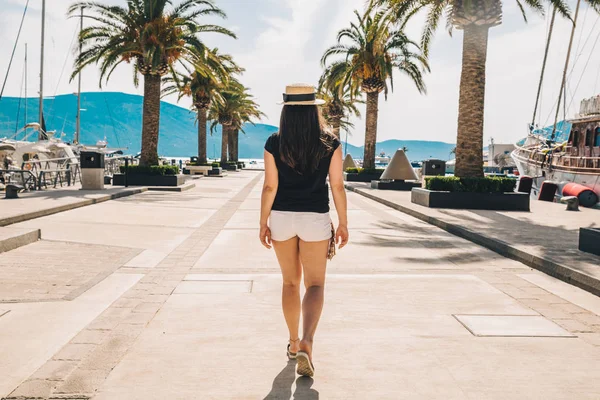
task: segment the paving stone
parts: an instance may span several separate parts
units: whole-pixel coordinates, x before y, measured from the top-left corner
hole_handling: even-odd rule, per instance
[[[97,330],[84,329],[74,337],[71,341],[71,343],[80,344],[99,344],[107,337],[111,330]]]
[[[61,381],[65,379],[69,373],[70,373],[77,367],[78,363],[77,361],[69,361],[63,360],[59,361],[55,360],[51,360],[46,363],[32,375],[30,379],[38,379],[52,381]]]
[[[160,303],[141,303],[132,311],[136,313],[138,312],[145,313],[150,313],[155,314],[160,309],[161,305]]]
[[[57,386],[53,393],[54,394],[68,394],[83,395],[87,394],[91,395],[96,392],[105,379],[109,372],[102,370],[97,370],[77,369],[61,384]]]
[[[59,352],[52,357],[53,360],[81,360],[87,356],[91,351],[95,349],[96,345],[93,344],[69,343],[62,348]]]
[[[585,313],[577,313],[572,315],[573,318],[579,321],[584,323],[589,326],[596,326],[600,325],[600,316],[587,312],[583,312]]]
[[[554,322],[558,324],[570,332],[575,333],[580,333],[585,332],[589,333],[594,332],[592,328],[576,320],[570,319],[555,319]]]
[[[581,333],[577,335],[585,341],[590,344],[600,347],[600,333]]]
[[[41,380],[36,379],[32,380],[28,380],[24,382],[7,397],[7,400],[20,399],[18,400],[29,399],[44,399],[48,397],[51,393],[53,388],[56,386],[57,382],[46,380]]]

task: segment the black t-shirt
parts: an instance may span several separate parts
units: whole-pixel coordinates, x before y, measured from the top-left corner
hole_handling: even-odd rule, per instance
[[[280,157],[279,148],[279,134],[275,133],[267,139],[264,149],[274,156],[275,161],[278,171],[279,181],[277,193],[271,210],[282,211],[326,213],[329,212],[329,192],[326,180],[328,174],[333,152],[329,154],[320,161],[318,168],[315,172],[306,174],[300,174],[283,162]],[[334,152],[339,147],[340,142],[334,138],[333,147]]]

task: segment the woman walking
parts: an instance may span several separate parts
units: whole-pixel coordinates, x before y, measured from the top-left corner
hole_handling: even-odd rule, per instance
[[[347,205],[342,175],[342,155],[340,143],[326,126],[317,106],[325,102],[316,98],[315,87],[296,83],[285,88],[279,131],[271,136],[265,144],[265,179],[261,198],[260,239],[263,245],[269,249],[273,246],[281,269],[283,279],[282,300],[283,311],[290,337],[287,352],[288,358],[297,358],[297,371],[300,375],[314,376],[314,367],[312,361],[314,336],[320,318],[324,300],[324,288],[327,258],[332,258],[336,242],[341,249],[348,242]],[[328,176],[339,221],[335,234],[329,214],[329,192],[326,180]],[[300,284],[303,272],[306,292],[302,302],[300,298]],[[299,324],[301,311],[303,318],[302,341],[299,337]]]

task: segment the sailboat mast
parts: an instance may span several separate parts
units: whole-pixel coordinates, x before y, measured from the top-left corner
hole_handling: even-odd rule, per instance
[[[80,125],[81,117],[81,70],[78,75],[78,79],[77,110],[76,125],[75,144],[79,144],[80,140],[81,124]],[[84,8],[81,6],[80,23],[80,34],[83,29],[83,12]],[[82,51],[82,44],[79,40],[79,55]]]
[[[41,127],[44,127],[43,118],[43,78],[44,56],[44,49],[45,27],[45,7],[46,1],[42,0],[42,11],[41,16],[42,20],[41,29],[41,47],[40,70],[40,79],[39,102],[39,123]],[[38,140],[42,140],[46,134],[41,130],[38,133]]]
[[[27,113],[28,100],[28,97],[27,92],[28,94],[27,73],[27,52],[28,54],[27,47],[27,43],[25,43],[25,51],[24,68],[24,72],[25,76],[24,80],[25,92],[25,105],[24,116],[25,126],[28,122]],[[25,132],[26,134],[26,129]]]
[[[565,65],[563,72],[563,76],[560,89],[553,128],[551,140],[554,140],[556,131],[563,93],[565,90],[567,74],[574,36],[576,28],[577,21],[580,8],[581,0],[578,0],[577,3],[575,14],[573,22],[571,35],[569,43]],[[566,108],[565,113],[566,115]]]
[[[535,125],[535,120],[542,88],[544,75],[547,62],[547,57],[549,52],[549,48],[553,31],[557,9],[558,8],[554,7],[551,19],[546,45],[542,67],[538,88],[534,110],[531,125],[532,130]]]

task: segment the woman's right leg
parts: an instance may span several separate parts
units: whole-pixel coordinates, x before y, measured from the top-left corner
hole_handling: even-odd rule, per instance
[[[327,253],[329,245],[329,240],[314,242],[307,242],[300,240],[299,244],[300,256],[304,272],[304,283],[306,288],[306,292],[302,303],[303,325],[303,335],[300,345],[300,350],[305,351],[311,358],[312,354],[313,339],[321,314],[324,301],[324,289],[327,258]]]
[[[302,273],[302,268],[300,262],[299,255],[298,236],[285,241],[273,241],[273,246],[276,253],[281,270],[283,279],[282,298],[282,304],[284,316],[289,330],[290,340],[298,339],[299,322],[301,309],[300,292],[300,284]],[[299,341],[294,341],[290,343],[290,351],[295,354],[298,350]]]

